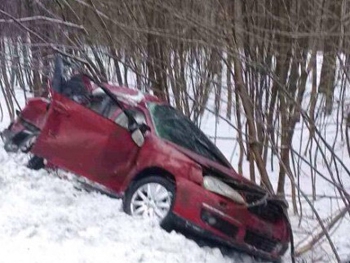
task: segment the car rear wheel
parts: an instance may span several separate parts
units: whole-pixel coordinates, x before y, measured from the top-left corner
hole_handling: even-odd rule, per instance
[[[139,180],[132,184],[126,193],[123,202],[123,207],[125,212],[133,216],[155,219],[161,223],[168,215],[172,208],[174,200],[175,194],[175,188],[172,182],[165,178],[158,176],[151,176]]]

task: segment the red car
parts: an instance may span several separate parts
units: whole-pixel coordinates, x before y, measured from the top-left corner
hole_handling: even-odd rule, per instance
[[[291,235],[291,231],[286,210],[287,204],[238,174],[217,148],[194,123],[174,108],[153,96],[144,94],[138,91],[106,84],[97,85],[85,75],[76,76],[72,83],[84,91],[76,94],[70,90],[65,90],[69,82],[62,81],[61,70],[56,70],[52,85],[51,99],[35,98],[29,100],[23,111],[18,113],[18,119],[2,132],[5,148],[9,151],[21,150],[35,155],[29,164],[33,168],[40,168],[46,164],[67,170],[84,178],[87,185],[110,195],[123,198],[123,208],[129,215],[157,218],[163,227],[181,230],[224,245],[236,248],[269,260],[279,260],[287,249]]]

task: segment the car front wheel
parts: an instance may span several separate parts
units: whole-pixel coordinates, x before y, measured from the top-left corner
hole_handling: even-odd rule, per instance
[[[174,201],[175,193],[175,188],[172,182],[165,178],[158,176],[151,176],[139,180],[132,184],[126,193],[123,202],[123,207],[125,212],[133,216],[155,219],[161,223],[167,216],[171,210]]]

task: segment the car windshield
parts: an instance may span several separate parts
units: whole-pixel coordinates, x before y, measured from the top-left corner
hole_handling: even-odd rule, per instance
[[[189,119],[174,108],[168,105],[162,105],[153,103],[149,103],[148,105],[155,126],[156,132],[158,136],[190,150],[200,155],[217,162],[227,167],[230,167],[227,160],[219,150],[197,126]]]

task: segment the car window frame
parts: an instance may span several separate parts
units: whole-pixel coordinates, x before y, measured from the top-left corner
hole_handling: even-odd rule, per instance
[[[231,164],[229,162],[222,152],[220,150],[208,137],[199,127],[194,124],[192,120],[185,116],[183,113],[179,112],[177,113],[183,115],[183,117],[193,124],[207,139],[211,144],[215,146],[216,150],[215,149],[216,153],[214,154],[216,161],[211,158],[207,156],[202,153],[193,150],[178,144],[168,139],[161,137],[156,125],[155,120],[150,107],[155,106],[165,106],[173,108],[175,111],[179,111],[177,109],[168,104],[159,103],[153,102],[149,102],[148,101],[147,106],[149,112],[150,118],[154,128],[156,136],[163,140],[164,140],[168,141],[193,152],[209,160],[213,161],[222,165],[226,167],[227,168],[232,168]]]
[[[131,106],[129,107],[128,107],[124,110],[135,110],[139,112],[143,115],[144,121],[145,124],[148,125],[148,120],[147,115],[143,109],[137,106]],[[116,119],[122,114],[124,114],[126,118],[128,118],[127,117],[124,111],[119,108],[118,109],[115,115],[110,120],[112,121],[121,127],[128,129],[128,127],[126,127],[116,122]],[[136,118],[135,119],[136,121]]]

